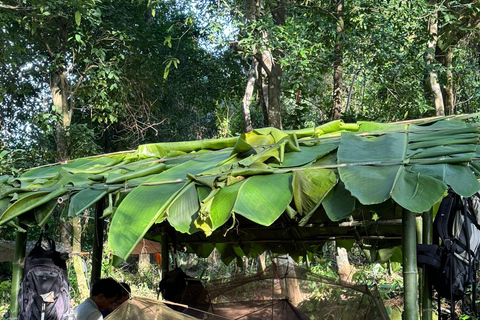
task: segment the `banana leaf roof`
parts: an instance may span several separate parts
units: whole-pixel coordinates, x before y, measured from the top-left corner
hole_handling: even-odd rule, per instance
[[[179,246],[206,258],[215,247],[219,250],[225,263],[242,256],[255,256],[268,249],[278,253],[290,253],[294,258],[313,253],[326,241],[336,240],[344,245],[360,240],[366,248],[381,249],[377,258],[394,253],[395,247],[401,245],[401,227],[402,209],[419,213],[429,210],[440,201],[449,187],[465,198],[480,190],[477,178],[480,169],[479,128],[476,115],[423,119],[398,123],[352,122],[333,121],[317,127],[285,132],[274,128],[263,128],[232,138],[148,144],[139,146],[136,150],[77,159],[69,162],[30,169],[19,177],[0,176],[0,226],[12,226],[21,231],[20,223],[30,226],[43,226],[61,202],[66,205],[62,214],[69,217],[80,215],[102,198],[108,199],[104,215],[110,219],[108,245],[117,261],[125,260],[143,237],[159,240],[161,225],[167,225],[170,237]]]

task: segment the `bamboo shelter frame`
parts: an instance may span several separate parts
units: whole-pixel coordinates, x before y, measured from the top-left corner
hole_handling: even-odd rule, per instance
[[[292,131],[282,131],[272,128],[259,129],[235,138],[143,145],[134,151],[77,159],[71,162],[31,169],[18,178],[0,176],[0,226],[6,225],[17,228],[17,245],[12,296],[15,297],[21,275],[22,245],[28,227],[43,226],[59,202],[68,201],[68,215],[73,217],[96,204],[97,249],[93,256],[94,261],[101,261],[100,243],[103,218],[113,214],[108,240],[116,264],[126,259],[137,243],[144,237],[162,242],[162,252],[168,251],[168,236],[200,256],[207,256],[215,247],[220,250],[225,264],[242,255],[253,256],[267,250],[281,254],[290,253],[296,258],[314,253],[323,242],[338,239],[348,239],[368,244],[380,242],[381,247],[364,249],[370,258],[389,259],[383,250],[402,245],[405,286],[405,319],[416,319],[418,315],[416,249],[417,237],[415,219],[441,200],[448,186],[465,198],[480,190],[477,175],[480,171],[479,126],[476,115],[421,119],[410,122],[389,124],[362,122],[351,124],[335,121],[315,128]],[[431,292],[423,288],[421,301],[426,320],[431,312]],[[93,263],[92,280],[100,277],[100,265]],[[168,270],[168,257],[165,253],[161,264],[164,271]],[[427,221],[424,236],[429,234]],[[12,305],[12,316],[17,314]]]

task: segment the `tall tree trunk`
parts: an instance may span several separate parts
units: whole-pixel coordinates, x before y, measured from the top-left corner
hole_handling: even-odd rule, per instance
[[[451,115],[455,113],[454,98],[453,82],[452,63],[453,51],[451,46],[446,49],[444,60],[444,65],[446,69],[446,73],[445,96],[445,111],[446,115]]]
[[[425,57],[428,70],[429,69],[428,73],[429,81],[429,89],[433,96],[433,101],[435,108],[437,116],[441,116],[445,115],[443,98],[440,85],[438,82],[438,76],[436,72],[432,69],[432,65],[435,60],[435,53],[437,44],[438,32],[438,13],[435,9],[437,1],[435,0],[431,0],[430,4],[434,12],[430,15],[428,23],[428,28],[430,39],[427,44],[427,51]]]
[[[342,69],[343,61],[343,48],[344,26],[344,0],[337,0],[335,7],[335,16],[337,20],[336,33],[336,41],[334,51],[335,56],[333,78],[333,104],[331,118],[333,120],[340,119],[346,108],[342,105],[343,67]],[[346,281],[351,280],[351,267],[346,250],[342,248],[337,248],[336,261],[337,261],[338,271],[341,280]],[[351,87],[350,92],[351,94],[352,89]],[[352,81],[352,88],[353,86],[353,80]]]
[[[335,15],[337,20],[336,35],[336,41],[334,51],[335,58],[334,62],[333,83],[333,102],[331,119],[333,120],[340,119],[342,114],[344,110],[342,106],[342,85],[343,71],[342,67],[343,61],[343,47],[344,25],[343,10],[344,4],[344,0],[337,0],[335,8]]]
[[[282,129],[281,108],[281,83],[283,71],[279,63],[273,62],[270,74],[268,80],[268,112],[269,126],[276,127],[274,128]]]
[[[81,255],[82,249],[81,247],[82,229],[80,217],[76,217],[72,219],[73,235],[73,239],[72,252],[74,253],[73,260],[74,267],[77,278],[77,283],[79,291],[79,297],[81,301],[89,297],[89,291],[86,277],[84,271],[83,263]]]
[[[254,59],[252,59],[252,64],[248,73],[248,78],[246,87],[244,95],[242,102],[242,112],[244,120],[244,128],[245,132],[249,132],[253,129],[251,121],[250,112],[250,107],[254,90],[255,83],[256,77],[255,77],[257,65]]]
[[[69,126],[71,125],[72,115],[72,111],[69,107],[67,97],[68,93],[67,74],[65,70],[59,70],[51,75],[50,88],[51,91],[53,104],[59,118],[56,123],[55,134],[57,153],[57,161],[65,161],[70,159],[70,137],[68,131]],[[59,220],[59,239],[62,244],[67,247],[70,247],[72,243],[72,238],[71,234],[72,230],[72,226],[70,222]]]
[[[269,51],[265,50],[262,54],[257,55],[258,66],[257,70],[257,86],[259,89],[259,93],[260,103],[262,108],[263,120],[264,126],[270,126],[269,111],[269,92],[268,81],[269,77],[268,73],[270,72],[272,65],[272,59],[271,55]]]
[[[268,72],[268,112],[269,126],[276,127],[274,128],[282,129],[281,109],[281,97],[282,89],[281,85],[283,73],[283,69],[279,63],[274,57],[280,57],[282,52],[275,50],[270,56],[271,63],[270,72]],[[286,15],[285,0],[278,0],[269,2],[269,8],[273,19],[276,25],[283,26],[286,22]]]
[[[50,84],[50,88],[52,96],[53,104],[56,109],[57,113],[60,118],[56,124],[56,130],[55,134],[57,151],[57,161],[64,161],[69,160],[70,154],[70,137],[68,131],[69,126],[71,125],[72,115],[72,111],[69,107],[67,98],[68,92],[67,75],[64,70],[62,70],[53,73]]]

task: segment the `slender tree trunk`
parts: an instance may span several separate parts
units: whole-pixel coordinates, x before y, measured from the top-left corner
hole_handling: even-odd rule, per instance
[[[260,99],[264,121],[264,126],[270,126],[269,111],[269,94],[268,81],[269,77],[268,72],[270,72],[272,64],[272,59],[271,55],[269,51],[265,51],[260,55],[261,63],[258,63],[259,66],[257,75],[258,79],[258,85],[260,89],[261,87],[260,94],[261,94]]]
[[[277,273],[280,279],[283,279],[280,282],[282,293],[285,296],[291,301],[293,305],[298,305],[302,300],[301,292],[300,291],[297,278],[296,279],[295,263],[292,258],[288,255],[284,255],[277,258]]]
[[[56,109],[57,113],[60,118],[56,124],[56,130],[55,134],[57,150],[57,161],[65,161],[69,159],[70,155],[70,137],[68,131],[69,126],[71,125],[72,115],[72,110],[69,108],[67,98],[68,93],[67,76],[65,71],[62,70],[54,73],[50,84],[50,88],[52,96],[53,104]]]
[[[334,51],[335,56],[333,78],[333,101],[332,114],[331,116],[332,120],[340,119],[342,114],[344,110],[342,106],[342,91],[343,71],[342,67],[343,61],[343,45],[344,27],[343,10],[344,4],[344,0],[337,0],[335,8],[335,15],[337,19],[336,36],[336,41]]]
[[[265,262],[265,258],[266,254],[265,252],[261,254],[256,258],[257,260],[257,273],[263,272],[264,271],[266,267]]]
[[[275,50],[270,56],[270,72],[268,72],[268,112],[269,126],[276,127],[274,128],[282,129],[281,109],[281,97],[282,89],[281,85],[283,73],[281,65],[274,59],[281,56],[281,51]],[[273,19],[276,25],[283,26],[286,22],[286,15],[285,0],[278,0],[269,2],[269,8]]]
[[[454,98],[453,81],[452,64],[452,60],[453,54],[452,47],[448,47],[445,53],[444,61],[444,65],[446,69],[446,74],[445,97],[445,111],[446,115],[451,115],[455,113]]]
[[[79,291],[80,300],[84,301],[83,300],[89,297],[89,291],[86,277],[84,271],[82,258],[80,254],[82,251],[81,245],[82,231],[81,221],[79,217],[72,218],[73,235],[73,239],[72,252],[76,254],[73,257],[73,261],[75,272],[77,276],[77,283]]]
[[[281,108],[281,83],[283,71],[280,65],[274,62],[272,66],[271,72],[268,81],[268,112],[269,126],[276,127],[274,128],[282,129]]]
[[[350,263],[349,262],[347,250],[345,248],[339,247],[337,245],[337,257],[336,257],[338,269],[340,280],[347,282],[351,282],[354,271],[354,269]]]
[[[335,8],[335,15],[337,19],[336,36],[336,41],[334,51],[335,56],[333,78],[333,105],[331,117],[332,120],[340,119],[346,108],[342,105],[343,67],[342,69],[343,61],[343,48],[344,26],[344,0],[337,0]],[[351,266],[349,262],[347,253],[344,248],[337,248],[336,258],[340,279],[344,281],[351,281]],[[353,81],[355,81],[356,73],[355,75],[350,89],[349,100],[353,87]]]
[[[435,60],[435,52],[437,44],[438,32],[438,14],[436,10],[429,16],[428,28],[430,39],[427,44],[427,51],[425,57],[428,70],[429,84],[429,89],[433,95],[433,101],[435,108],[437,116],[441,116],[445,115],[443,98],[440,85],[438,82],[438,77],[437,73],[433,70],[432,65]],[[435,0],[431,0],[430,4],[432,8],[435,8],[437,1]]]
[[[250,112],[250,107],[254,90],[256,77],[255,77],[257,65],[254,59],[252,59],[252,64],[248,73],[248,78],[246,87],[245,92],[242,103],[242,112],[244,120],[244,128],[245,132],[249,132],[253,129],[251,121]]]
[[[65,161],[70,159],[70,137],[68,131],[69,126],[71,125],[72,111],[69,107],[67,97],[68,93],[67,76],[65,70],[60,70],[53,73],[51,77],[50,88],[51,91],[53,104],[56,109],[59,118],[56,123],[56,129],[55,134],[57,153],[57,161]],[[59,239],[62,244],[67,247],[70,247],[72,243],[72,227],[71,222],[60,220],[58,221],[59,227]]]

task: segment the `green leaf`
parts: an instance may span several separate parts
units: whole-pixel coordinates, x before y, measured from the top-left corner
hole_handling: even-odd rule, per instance
[[[163,163],[153,163],[147,164],[132,166],[125,167],[125,169],[121,169],[119,173],[109,173],[107,177],[106,184],[112,184],[121,183],[129,180],[146,176],[159,173],[166,169],[166,165]]]
[[[412,172],[417,172],[444,182],[452,188],[455,192],[464,197],[469,197],[480,189],[480,184],[476,177],[468,166],[447,164],[433,164],[431,165],[415,165],[411,167]]]
[[[125,260],[138,242],[140,241],[151,226],[156,222],[161,223],[165,218],[165,211],[177,194],[187,182],[186,177],[188,173],[194,175],[212,168],[218,163],[222,161],[228,156],[228,152],[223,152],[219,153],[206,153],[193,160],[187,161],[161,173],[154,175],[142,185],[137,187],[128,194],[118,207],[116,212],[112,220],[109,233],[109,246],[115,255],[121,259]]]
[[[220,243],[216,243],[216,248],[219,252],[221,256],[221,259],[224,264],[228,266],[236,257],[236,255],[232,245],[230,244]]]
[[[163,43],[163,45],[167,44],[170,49],[172,47],[171,40],[172,39],[171,35],[168,35],[165,39]]]
[[[408,210],[413,212],[420,213],[428,210],[437,202],[442,199],[443,195],[447,188],[447,187],[442,181],[416,173],[405,170],[401,170],[392,191],[392,197],[399,205]]]
[[[215,150],[223,149],[234,146],[238,138],[234,137],[235,138],[217,139],[210,139],[195,141],[172,142],[170,143],[146,144],[138,147],[133,157],[153,157],[162,158],[166,156],[169,152],[174,151],[180,151],[189,152],[201,150],[203,149],[206,150],[210,149]],[[230,150],[225,150],[226,153]]]
[[[339,221],[349,217],[355,209],[356,200],[345,187],[342,181],[339,181],[335,187],[331,190],[322,203],[327,215],[331,221]]]
[[[210,216],[212,223],[212,229],[214,230],[218,228],[227,222],[230,217],[240,188],[244,184],[245,180],[226,187],[220,189],[214,198],[211,207]]]
[[[306,169],[306,170],[293,171],[293,179],[292,183],[293,189],[294,201],[298,212],[305,217],[300,223],[301,227],[305,224],[319,206],[325,197],[330,191],[337,184],[337,180],[336,176],[332,170],[322,169]]]
[[[194,221],[197,219],[200,206],[198,195],[195,184],[190,182],[181,191],[172,202],[167,211],[167,219],[171,226],[172,226],[178,231],[184,233],[191,234],[200,230],[195,226]]]
[[[80,191],[71,198],[70,203],[68,209],[68,217],[75,217],[90,207],[105,196],[108,192],[108,188],[98,189],[93,189],[87,188],[89,189],[84,189]]]
[[[79,25],[80,27],[81,21],[81,13],[78,11],[76,11],[75,14],[75,21],[78,27]]]
[[[40,227],[43,227],[46,223],[51,215],[58,204],[57,200],[56,199],[52,199],[46,203],[33,209],[33,213],[35,217],[36,225]]]
[[[289,152],[285,153],[283,161],[279,167],[293,167],[302,166],[309,163],[321,158],[337,148],[340,142],[340,138],[335,140],[322,142],[319,144],[312,146],[300,146],[301,152]]]
[[[208,258],[212,252],[215,248],[215,245],[211,243],[205,243],[203,244],[188,244],[187,247],[187,252],[191,252],[195,253],[198,257],[203,258]]]
[[[40,191],[42,192],[34,192],[27,194],[8,207],[3,213],[0,217],[0,225],[2,225],[22,214],[27,212],[49,201],[62,195],[68,191],[62,187],[61,187],[56,190],[52,192]]]
[[[163,214],[176,193],[181,189],[184,183],[178,182],[176,183],[166,183],[162,185],[148,186],[141,186],[134,189],[122,202],[119,206],[111,222],[108,238],[108,245],[115,255],[124,260],[128,257],[130,253],[148,230],[153,225],[157,219],[164,217]]]
[[[262,225],[267,226],[271,225],[285,210],[287,206],[291,201],[293,196],[291,183],[292,179],[292,173],[285,174],[274,174],[263,176],[252,176],[240,187],[236,202],[233,211],[245,217],[250,220]]]

